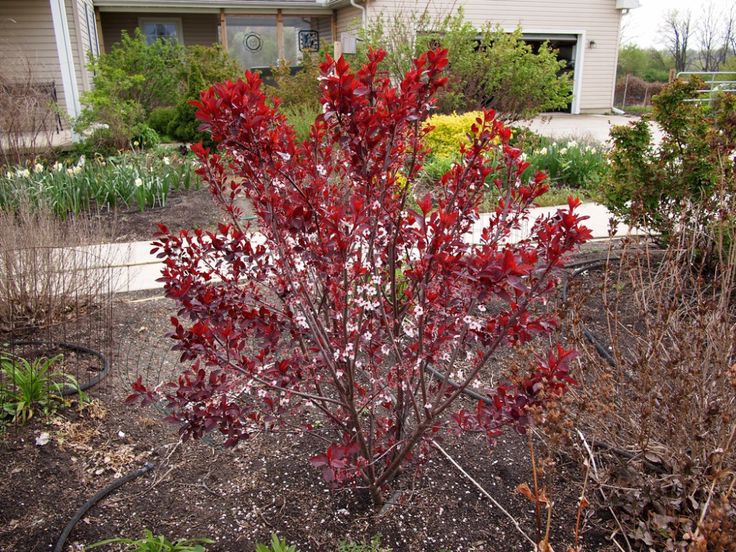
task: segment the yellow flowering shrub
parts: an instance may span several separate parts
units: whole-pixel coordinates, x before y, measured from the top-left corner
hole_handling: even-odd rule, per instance
[[[454,113],[449,115],[436,114],[427,119],[426,124],[435,128],[425,137],[425,144],[431,149],[433,157],[438,158],[452,158],[457,154],[461,143],[469,143],[468,136],[474,123],[481,114],[478,110],[461,114]]]

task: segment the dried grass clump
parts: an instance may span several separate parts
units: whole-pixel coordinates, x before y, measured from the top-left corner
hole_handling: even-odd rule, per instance
[[[736,523],[736,345],[736,248],[716,248],[717,254],[705,255],[696,232],[682,231],[661,256],[646,248],[625,248],[619,265],[606,271],[601,289],[605,323],[591,328],[610,345],[615,367],[601,358],[579,332],[578,347],[585,352],[585,370],[575,403],[579,428],[589,446],[601,503],[613,513],[614,533],[623,533],[622,546],[637,549],[642,545],[656,549],[736,550],[734,540],[724,548],[719,543]],[[584,307],[578,307],[578,321],[594,318]]]
[[[113,288],[114,271],[107,267],[111,266],[110,247],[103,244],[108,241],[109,231],[100,222],[90,217],[59,219],[47,207],[25,203],[14,211],[0,211],[0,332],[16,332],[26,329],[41,328],[75,317],[100,302],[101,298],[109,296]]]

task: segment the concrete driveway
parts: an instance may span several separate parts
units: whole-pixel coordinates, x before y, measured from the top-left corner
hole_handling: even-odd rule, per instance
[[[530,121],[519,123],[546,137],[561,139],[573,138],[577,140],[592,140],[603,143],[608,141],[611,127],[618,125],[627,125],[632,122],[638,120],[638,116],[585,114],[575,115],[564,113],[548,113],[537,116]],[[656,125],[650,123],[654,137],[657,144],[661,139],[662,133]]]

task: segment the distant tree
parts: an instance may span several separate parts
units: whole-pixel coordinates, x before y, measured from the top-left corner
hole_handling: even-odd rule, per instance
[[[671,10],[666,14],[662,28],[663,37],[667,48],[674,60],[675,70],[679,72],[687,70],[688,54],[688,44],[691,36],[692,18],[690,11],[682,13],[677,10]]]
[[[648,82],[663,82],[668,80],[668,72],[672,65],[672,61],[666,58],[666,53],[653,49],[645,49],[632,44],[629,44],[622,47],[619,52],[617,73],[619,78],[629,75],[633,75]]]

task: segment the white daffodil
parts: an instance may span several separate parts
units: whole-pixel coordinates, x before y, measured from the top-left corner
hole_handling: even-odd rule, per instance
[[[134,185],[137,187],[141,187],[143,184],[142,178],[138,177],[134,180]]]
[[[77,175],[78,173],[79,175],[82,171],[82,167],[78,165],[73,168],[73,174]]]
[[[163,162],[166,166],[170,165],[170,158],[166,156],[164,157],[163,158]]]
[[[41,164],[40,163],[36,163],[34,166],[34,173],[39,173],[43,171],[44,170],[44,166]]]
[[[540,151],[539,149],[539,154],[543,156],[548,154],[548,150],[547,147],[542,147]]]
[[[68,168],[67,167],[66,172],[69,176],[73,176],[74,174],[74,168]]]
[[[59,172],[63,170],[64,166],[63,164],[57,161],[53,166],[53,171],[55,172]]]
[[[560,149],[559,153],[563,156],[567,154],[568,152],[568,148],[566,147],[564,147]]]
[[[27,169],[18,169],[16,172],[16,176],[19,177],[23,177],[28,178],[30,175],[30,171]]]

